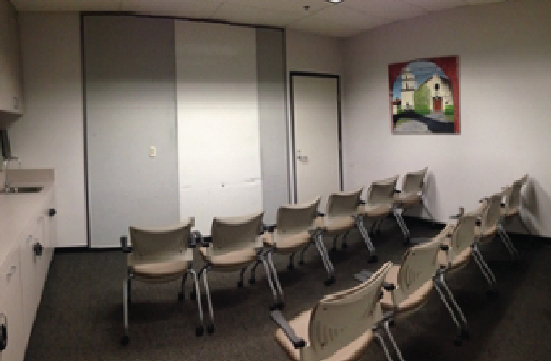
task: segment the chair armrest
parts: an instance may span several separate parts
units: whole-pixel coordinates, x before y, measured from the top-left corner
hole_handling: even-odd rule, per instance
[[[191,248],[195,248],[198,245],[202,245],[203,241],[203,238],[200,232],[198,231],[195,231],[191,232],[189,245],[187,245]]]
[[[394,291],[396,288],[394,284],[390,283],[389,283],[385,281],[382,285],[384,290],[389,291]]]
[[[321,212],[317,211],[316,213],[316,217],[325,217],[325,214]]]
[[[270,315],[272,320],[283,330],[285,334],[292,343],[295,348],[302,348],[306,346],[306,342],[301,338],[299,338],[291,327],[288,322],[284,317],[280,310],[273,310]]]
[[[132,252],[132,248],[128,244],[127,236],[121,236],[120,239],[121,246],[123,253],[130,253]]]
[[[360,206],[361,205],[366,205],[366,201],[361,199],[359,201]]]
[[[397,189],[394,189],[394,194],[398,194],[402,193],[402,191]]]
[[[440,249],[446,252],[449,250],[449,246],[444,244],[441,244],[440,247]]]

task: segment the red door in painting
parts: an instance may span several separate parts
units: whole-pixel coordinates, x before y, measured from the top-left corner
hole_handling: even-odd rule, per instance
[[[436,97],[434,98],[433,99],[433,112],[442,112],[442,98]]]

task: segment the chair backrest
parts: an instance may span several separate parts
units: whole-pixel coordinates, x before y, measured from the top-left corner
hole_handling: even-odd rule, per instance
[[[239,217],[234,217],[214,218],[211,229],[212,245],[212,249],[218,253],[229,252],[235,250],[254,246],[257,236],[261,233],[264,211],[253,214]]]
[[[327,206],[326,214],[328,217],[341,216],[347,216],[355,214],[360,204],[361,195],[363,191],[363,187],[356,190],[347,192],[340,192],[331,194],[328,199]]]
[[[507,209],[514,209],[518,208],[521,204],[521,192],[522,188],[526,183],[528,179],[528,174],[525,175],[525,176],[520,179],[519,179],[514,182],[513,183],[510,195],[506,198],[505,202]]]
[[[194,225],[194,218],[190,218],[177,225],[160,228],[149,228],[129,227],[130,239],[132,246],[132,254],[135,259],[155,259],[160,261],[164,258],[169,258],[175,254],[184,252],[187,248],[191,233],[191,229]]]
[[[397,174],[396,176],[389,178],[372,182],[372,183],[368,190],[367,195],[367,205],[394,204],[394,191],[396,188],[396,184],[399,176]]]
[[[444,237],[439,235],[435,237],[429,242],[412,247],[405,252],[397,277],[397,285],[396,293],[400,295],[400,299],[396,300],[398,303],[407,298],[421,287],[427,282],[431,280],[439,266],[438,258],[437,257]]]
[[[317,197],[313,202],[302,204],[295,204],[283,205],[278,209],[276,223],[276,233],[281,234],[293,234],[306,231],[312,228],[316,218],[321,197]]]
[[[423,193],[423,189],[424,181],[428,168],[427,166],[423,169],[415,172],[410,172],[405,175],[403,179],[402,187],[401,191],[406,194],[419,193]]]
[[[481,222],[480,229],[483,234],[488,230],[492,228],[497,226],[500,220],[501,214],[501,201],[503,197],[503,193],[497,193],[487,198],[484,201],[485,206],[482,212],[481,217]]]
[[[469,213],[460,217],[455,225],[454,230],[451,236],[451,241],[450,243],[452,250],[449,250],[455,255],[457,255],[472,245],[475,239],[475,228],[477,219],[477,215]]]
[[[310,344],[301,350],[301,361],[319,361],[328,358],[341,349],[347,346],[363,334],[382,318],[381,306],[379,302],[382,288],[382,284],[392,264],[389,262],[384,265],[368,280],[360,285],[332,296],[327,296],[316,304],[312,312],[308,329]]]

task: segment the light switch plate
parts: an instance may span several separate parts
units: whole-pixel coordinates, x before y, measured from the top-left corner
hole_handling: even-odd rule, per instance
[[[154,146],[150,146],[149,151],[149,156],[152,157],[156,157],[156,147]]]

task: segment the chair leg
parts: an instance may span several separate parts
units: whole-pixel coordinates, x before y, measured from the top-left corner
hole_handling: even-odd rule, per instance
[[[209,312],[210,322],[207,327],[207,332],[211,335],[214,331],[214,320],[213,309],[210,292],[208,284],[208,279],[207,275],[209,268],[210,270],[210,265],[205,265],[201,270],[199,274],[199,278],[203,278],[203,280],[205,291],[207,298],[207,303],[209,308]],[[201,297],[198,293],[197,298]]]
[[[470,338],[469,337],[468,326],[467,320],[462,310],[458,304],[457,303],[453,294],[447,285],[443,272],[439,272],[439,281],[444,290],[447,294],[449,299],[455,308],[463,324],[462,331],[462,337],[466,339]]]
[[[239,280],[237,284],[237,287],[241,288],[241,286],[242,288],[244,283],[243,282],[244,274],[247,269],[247,267],[245,267],[241,269],[240,274]]]
[[[333,239],[333,247],[331,249],[332,252],[336,252],[337,250],[337,244],[338,236],[334,236]]]
[[[203,335],[204,331],[204,319],[201,301],[199,283],[198,279],[197,274],[194,269],[189,269],[188,272],[191,273],[193,280],[194,288],[197,296],[196,299],[198,309],[199,317],[199,323],[197,327],[196,328],[196,336],[199,337]],[[187,277],[187,272],[186,275]]]
[[[185,285],[188,273],[187,272],[183,274],[181,285],[181,290],[178,294],[178,299],[180,300],[184,300],[185,298]]]
[[[268,251],[266,255],[267,257],[267,262],[270,269],[271,274],[277,290],[279,293],[279,302],[276,303],[278,309],[283,309],[284,307],[284,294],[278,277],[276,269],[273,263],[272,255],[273,251]]]
[[[375,253],[375,248],[372,242],[368,232],[365,227],[364,221],[364,217],[360,216],[356,216],[355,218],[355,222],[356,226],[360,232],[365,243],[370,253],[370,256],[368,260],[368,263],[375,263],[378,261],[378,257]]]
[[[330,260],[324,245],[322,244],[323,235],[316,235],[314,239],[314,243],[322,259],[325,268],[328,274],[328,279],[324,282],[326,286],[333,284],[335,282],[334,269],[332,264]]]
[[[383,350],[388,361],[393,361],[393,360],[390,355],[389,351],[383,338],[380,334],[376,329],[373,329],[373,335],[376,339],[379,345]]]
[[[270,306],[270,310],[273,310],[278,309],[278,293],[277,293],[273,283],[271,272],[267,262],[264,257],[264,255],[261,251],[258,256],[264,267],[269,286],[272,292],[274,300],[274,302],[272,306]]]
[[[295,268],[294,265],[294,259],[295,253],[292,253],[289,258],[289,263],[287,268],[290,270],[293,270]]]
[[[397,356],[400,361],[404,361],[404,359],[398,346],[394,339],[392,334],[390,330],[390,324],[391,320],[388,319],[383,322],[383,327],[388,337],[392,344]]]
[[[449,304],[442,290],[441,290],[438,278],[436,276],[433,278],[433,282],[434,286],[438,293],[442,301],[448,310],[449,313],[452,319],[456,326],[456,336],[454,342],[455,346],[460,346],[462,343],[462,328],[454,313],[452,308]]]
[[[303,265],[304,263],[304,255],[306,251],[311,245],[311,243],[308,244],[308,245],[303,248],[300,254],[300,256],[299,265]]]
[[[429,216],[432,221],[436,220],[435,219],[431,212],[430,212],[423,199],[421,201],[421,205],[422,207]]]
[[[132,301],[131,292],[131,279],[129,276],[127,279],[127,298],[129,307]]]
[[[123,282],[123,318],[124,334],[121,340],[121,344],[125,346],[129,343],[129,332],[128,317],[129,299],[128,294],[129,296],[129,278],[126,278]]]
[[[472,247],[474,257],[479,267],[484,274],[487,275],[487,279],[490,286],[496,286],[497,282],[494,273],[485,261],[477,243],[474,243]]]
[[[256,269],[261,262],[260,260],[257,260],[253,267],[251,269],[251,276],[250,274],[249,284],[251,285],[255,284],[256,280],[255,277],[255,273]]]
[[[498,233],[500,237],[500,239],[507,249],[512,259],[515,260],[516,256],[517,254],[518,256],[518,251],[515,247],[507,233],[503,227],[501,223],[499,224],[498,225]]]
[[[348,235],[350,231],[350,229],[348,230],[343,234],[342,239],[341,247],[342,249],[346,249],[348,246],[346,240]]]
[[[404,245],[409,245],[410,241],[410,233],[404,220],[397,207],[392,207],[392,212],[403,234],[404,238]]]

